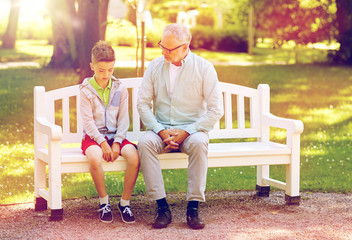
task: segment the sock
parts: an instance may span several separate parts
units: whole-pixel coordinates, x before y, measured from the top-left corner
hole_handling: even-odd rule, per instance
[[[168,207],[168,202],[167,204],[166,198],[164,198],[156,200],[157,204],[158,204],[158,208],[164,207],[164,206]]]
[[[130,204],[130,200],[125,200],[121,198],[120,201],[120,205],[123,207],[131,205]]]
[[[197,201],[189,201],[188,204],[187,208],[198,208],[198,206],[199,202]]]
[[[104,204],[108,204],[109,202],[109,195],[106,196],[102,198],[99,197],[99,199],[100,205]]]

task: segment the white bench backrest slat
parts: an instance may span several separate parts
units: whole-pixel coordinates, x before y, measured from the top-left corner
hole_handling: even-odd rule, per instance
[[[220,88],[224,95],[224,116],[219,122],[215,124],[214,129],[209,133],[211,139],[236,138],[261,138],[263,133],[267,131],[261,127],[260,113],[262,107],[268,108],[268,103],[263,103],[262,100],[269,101],[268,92],[268,86],[262,85],[256,89],[241,86],[227,83],[220,82]],[[76,143],[81,141],[83,131],[83,127],[81,121],[79,105],[80,101],[79,85],[72,86],[51,91],[45,93],[45,104],[47,108],[45,115],[50,122],[55,123],[55,101],[62,100],[62,105],[63,143]],[[132,116],[132,128],[127,134],[129,141],[137,141],[145,133],[141,128],[141,121],[138,113],[137,106],[138,93],[142,78],[127,78],[121,80],[126,87],[130,89],[129,93],[130,102],[132,105],[130,113]],[[70,97],[76,97],[76,105],[70,104]],[[74,133],[69,127],[76,124],[76,130]],[[246,127],[246,121],[251,125]],[[246,113],[250,117],[246,120]],[[74,124],[69,121],[78,121]],[[76,116],[70,116],[75,112]],[[237,120],[237,126],[234,124]]]

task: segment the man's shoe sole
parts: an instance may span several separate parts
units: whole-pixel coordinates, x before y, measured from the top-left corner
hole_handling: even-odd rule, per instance
[[[199,225],[194,225],[194,226],[188,223],[187,223],[190,228],[193,229],[203,229],[205,226],[205,224]]]
[[[157,225],[153,223],[152,226],[154,229],[159,229],[166,228],[172,221],[173,220],[169,220],[167,224],[163,225],[158,225],[160,224]]]

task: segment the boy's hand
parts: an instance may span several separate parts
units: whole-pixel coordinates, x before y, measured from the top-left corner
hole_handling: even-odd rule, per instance
[[[116,142],[114,142],[111,148],[112,148],[112,159],[111,161],[113,162],[119,157],[120,153],[120,143]]]
[[[106,142],[108,141],[105,141],[101,143],[102,153],[103,151],[103,156],[104,160],[106,160],[108,162],[112,161],[112,150],[108,143]]]

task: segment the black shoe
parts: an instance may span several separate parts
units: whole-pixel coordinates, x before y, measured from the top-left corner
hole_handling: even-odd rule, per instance
[[[124,207],[119,204],[121,203],[118,203],[118,208],[120,212],[122,221],[126,223],[133,223],[135,222],[135,218],[131,210],[130,206],[124,206]]]
[[[113,218],[111,210],[110,204],[101,204],[100,207],[99,211],[98,209],[99,215],[99,217],[102,222],[107,223],[111,223],[113,220]]]
[[[153,224],[152,225],[153,228],[159,229],[161,228],[165,228],[171,223],[172,219],[171,212],[167,206],[159,208],[158,208],[156,216]]]
[[[198,208],[187,208],[187,224],[191,227],[189,228],[196,229],[203,229],[205,226],[205,222],[199,217],[198,212]]]

